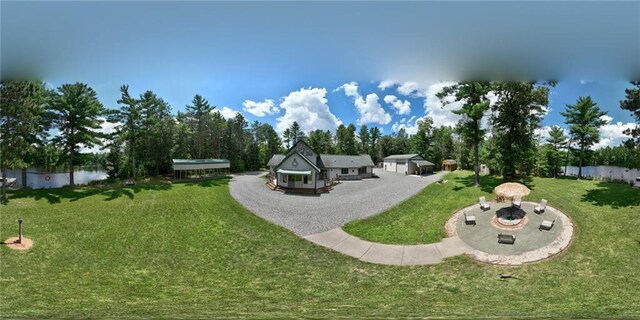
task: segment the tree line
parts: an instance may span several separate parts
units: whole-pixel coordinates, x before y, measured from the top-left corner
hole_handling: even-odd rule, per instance
[[[603,163],[636,166],[640,143],[640,125],[626,132],[634,137],[622,146],[595,151],[589,148],[600,140],[598,128],[604,124],[601,116],[606,115],[590,97],[580,97],[574,105],[567,105],[562,114],[568,127],[567,132],[558,127],[552,128],[549,139],[543,141],[535,134],[547,109],[549,93],[555,82],[498,82],[464,81],[444,88],[438,96],[444,104],[462,102],[462,107],[454,112],[462,117],[454,127],[435,126],[431,118],[425,117],[417,122],[417,132],[409,135],[404,128],[385,136],[377,126],[361,125],[358,130],[354,124],[340,125],[334,132],[327,130],[302,131],[296,121],[279,136],[270,124],[256,121],[250,124],[240,113],[226,120],[203,96],[197,94],[185,109],[174,114],[170,105],[154,92],[131,93],[127,85],[122,86],[116,108],[105,108],[92,88],[83,83],[64,84],[54,89],[47,89],[43,83],[36,81],[1,81],[0,86],[0,164],[3,178],[9,168],[52,167],[64,164],[69,171],[72,187],[74,166],[93,161],[103,161],[111,177],[129,178],[162,175],[170,172],[172,158],[224,158],[230,160],[233,171],[255,170],[264,167],[273,154],[281,153],[299,139],[305,139],[319,153],[354,155],[368,153],[377,164],[387,155],[413,153],[418,154],[440,166],[443,159],[455,158],[461,167],[475,169],[475,183],[479,185],[479,162],[485,163],[506,179],[531,174],[556,176],[563,164]],[[640,82],[635,81],[620,104],[621,108],[631,112],[636,122],[640,124]],[[104,155],[89,155],[82,151],[97,146],[102,148]],[[105,121],[112,124],[113,132],[106,134],[100,130]],[[3,200],[6,187],[3,181]],[[490,95],[496,100],[491,104]]]

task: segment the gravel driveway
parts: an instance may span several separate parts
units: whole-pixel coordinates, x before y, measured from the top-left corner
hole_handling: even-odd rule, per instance
[[[358,181],[344,181],[334,187],[331,192],[320,195],[304,195],[286,194],[282,192],[268,189],[265,185],[264,173],[257,173],[238,175],[234,175],[230,184],[230,193],[241,204],[257,215],[271,222],[282,226],[302,236],[326,231],[339,227],[352,220],[371,216],[386,210],[415,194],[429,184],[436,181],[446,173],[442,172],[425,177],[409,176],[388,172],[378,169],[374,169],[374,173],[381,177],[377,179],[366,179]]]

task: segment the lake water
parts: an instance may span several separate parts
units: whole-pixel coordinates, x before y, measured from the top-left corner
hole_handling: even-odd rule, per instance
[[[598,179],[602,179],[623,180],[629,182],[634,181],[636,177],[640,177],[640,170],[613,166],[587,166],[582,168],[582,175],[585,177],[590,177]],[[567,176],[577,176],[578,172],[578,166],[567,166]],[[564,174],[564,166],[561,169]]]
[[[27,169],[27,186],[34,189],[49,188],[59,188],[69,184],[69,172],[53,173],[45,172],[34,169]],[[74,181],[76,185],[82,185],[87,184],[92,181],[107,179],[107,175],[106,171],[100,170],[93,170],[79,169],[74,172]],[[23,186],[21,170],[7,170],[7,178],[16,178],[16,186]]]

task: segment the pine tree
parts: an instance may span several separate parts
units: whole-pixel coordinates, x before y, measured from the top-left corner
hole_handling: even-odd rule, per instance
[[[579,97],[576,104],[572,105],[566,105],[565,111],[560,113],[566,118],[565,123],[569,125],[569,132],[572,141],[578,145],[579,159],[578,179],[582,178],[582,168],[586,150],[600,140],[599,128],[607,122],[601,118],[608,113],[601,111],[596,103],[592,100],[590,96],[585,97]]]
[[[102,144],[100,139],[105,136],[96,130],[101,128],[101,123],[104,121],[99,118],[104,115],[104,108],[97,98],[96,92],[86,84],[82,83],[76,83],[74,84],[65,84],[57,88],[52,100],[51,107],[54,113],[54,125],[59,131],[59,135],[52,140],[61,145],[68,158],[69,174],[70,187],[74,187],[74,161],[80,150],[81,146],[88,148]]]

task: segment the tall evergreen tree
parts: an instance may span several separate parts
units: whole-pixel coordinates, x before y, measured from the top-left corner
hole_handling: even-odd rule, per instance
[[[192,150],[191,153],[195,158],[203,158],[205,155],[210,133],[209,122],[210,116],[215,107],[210,105],[207,100],[196,93],[192,101],[192,105],[186,105],[186,112],[193,136]]]
[[[607,122],[601,118],[608,113],[601,111],[597,104],[592,100],[590,96],[585,97],[579,97],[575,105],[566,105],[565,111],[560,113],[565,117],[565,123],[569,125],[569,133],[573,142],[577,144],[579,159],[578,179],[582,178],[582,168],[586,150],[600,140],[599,128]]]
[[[547,142],[549,146],[550,154],[550,164],[553,171],[552,177],[557,178],[557,173],[560,166],[561,153],[561,149],[565,148],[567,144],[567,139],[565,135],[564,130],[558,126],[552,126],[549,132],[549,137],[547,138]]]
[[[637,147],[640,147],[640,81],[632,81],[631,83],[634,87],[625,90],[625,100],[620,101],[620,105],[622,109],[630,111],[636,122],[635,128],[625,130],[624,133],[630,135],[636,139],[635,143]]]
[[[461,109],[453,112],[462,116],[461,134],[465,136],[473,145],[474,157],[474,185],[480,186],[479,167],[479,143],[484,140],[485,131],[481,126],[481,121],[486,111],[489,110],[490,102],[487,96],[491,90],[491,86],[489,82],[460,82],[460,83],[450,86],[444,88],[437,96],[442,100],[443,104],[452,103],[446,99],[449,95],[454,95],[454,101],[465,101]]]
[[[30,164],[28,160],[29,153],[33,153],[35,144],[42,139],[42,133],[47,131],[49,126],[45,111],[45,98],[46,92],[42,83],[30,81],[1,81],[0,86],[0,165],[3,179],[7,177],[7,168],[21,168],[26,169]],[[1,202],[6,203],[6,179],[2,180]]]
[[[358,136],[358,137],[360,141],[359,150],[361,154],[368,154],[369,152],[370,136],[368,127],[364,124],[363,124],[360,129]]]
[[[369,154],[372,158],[375,164],[376,163],[381,160],[380,159],[378,155],[378,143],[381,136],[380,128],[376,127],[371,127],[369,130],[370,143],[369,150]]]
[[[497,148],[501,155],[503,167],[502,171],[505,180],[519,169],[521,175],[525,175],[527,171],[533,169],[537,142],[535,138],[535,129],[539,127],[540,122],[547,109],[549,90],[548,86],[553,86],[553,83],[540,83],[528,81],[512,82],[496,82],[492,87],[499,100],[492,107],[493,114],[492,124],[496,132],[497,140]]]
[[[120,87],[121,97],[117,102],[122,105],[119,110],[108,111],[107,116],[108,121],[116,124],[114,135],[115,137],[114,141],[120,142],[121,141],[126,141],[131,168],[131,178],[136,179],[137,177],[136,150],[137,139],[140,135],[140,127],[141,127],[139,102],[129,94],[129,89],[128,85],[123,85]]]
[[[69,179],[71,188],[75,186],[74,177],[74,161],[80,150],[81,145],[87,148],[102,144],[100,140],[104,135],[96,130],[101,128],[101,123],[104,121],[99,118],[104,115],[104,108],[97,98],[96,92],[86,84],[82,83],[76,83],[74,84],[65,84],[57,88],[52,100],[51,107],[54,113],[54,125],[59,131],[59,135],[53,139],[61,146],[67,156],[69,169]]]

